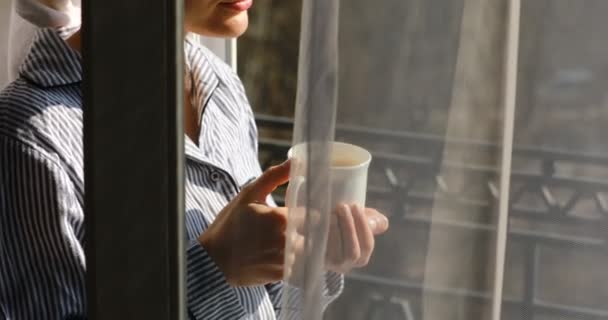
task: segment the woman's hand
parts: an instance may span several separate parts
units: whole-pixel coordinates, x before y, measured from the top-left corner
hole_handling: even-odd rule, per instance
[[[369,262],[375,246],[375,236],[383,233],[387,231],[389,226],[388,218],[374,209],[368,208],[362,208],[356,205],[339,205],[331,219],[328,238],[326,258],[326,269],[339,273],[347,273],[353,269],[366,266]]]
[[[213,223],[199,238],[200,242],[225,276],[229,284],[236,286],[246,286],[261,285],[282,280],[284,265],[284,254],[287,220],[287,209],[270,207],[266,205],[266,197],[279,186],[288,181],[290,168],[289,161],[280,165],[270,168],[257,179],[245,187],[219,214]]]
[[[339,205],[331,215],[325,258],[325,270],[343,274],[349,272],[353,269],[366,266],[369,262],[375,246],[375,236],[386,232],[389,227],[389,222],[386,216],[371,208],[364,208],[354,205]],[[298,285],[303,281],[302,259],[306,258],[305,251],[305,218],[306,212],[305,208],[293,208],[290,217],[291,223],[295,224],[294,230],[290,235],[291,248],[290,253],[286,260],[287,267],[286,272],[290,282]],[[308,213],[313,220],[313,225],[319,223],[319,213],[314,211]]]
[[[277,187],[287,182],[289,178],[290,163],[286,162],[278,166],[271,167],[253,182],[248,185],[220,212],[215,220],[205,232],[199,237],[199,241],[223,273],[230,285],[237,286],[246,286],[261,285],[282,280],[284,274],[287,219],[287,208],[283,207],[276,208],[266,205],[266,199]],[[374,209],[355,206],[340,205],[331,217],[326,258],[326,269],[334,272],[345,273],[353,269],[367,265],[374,249],[375,235],[383,233],[388,229],[388,219],[383,215]],[[295,252],[287,259],[288,271],[300,264],[296,262],[301,256],[304,244],[304,237],[296,231]]]

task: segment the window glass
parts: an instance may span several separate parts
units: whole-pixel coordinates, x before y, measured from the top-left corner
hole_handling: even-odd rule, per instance
[[[341,2],[339,29],[339,84],[335,139],[366,147],[373,154],[368,183],[367,204],[389,215],[392,228],[376,240],[376,249],[368,266],[347,275],[344,294],[328,308],[324,319],[461,319],[465,320],[490,319],[494,287],[503,134],[505,61],[507,49],[508,0],[382,0],[378,1],[353,0]],[[608,46],[601,36],[607,26],[602,14],[608,10],[606,1],[522,0],[514,143],[512,157],[508,239],[504,278],[502,319],[598,319],[608,316],[608,309],[603,305],[608,291],[605,226],[608,210],[608,146],[602,141],[608,116],[604,86],[608,83]],[[301,1],[259,1],[250,13],[251,28],[239,41],[239,71],[257,117],[260,134],[260,160],[266,166],[282,160],[291,144],[297,83]],[[283,189],[276,194],[280,203]]]

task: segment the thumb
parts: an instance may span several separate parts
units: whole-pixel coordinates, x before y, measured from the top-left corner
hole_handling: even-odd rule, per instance
[[[379,212],[375,209],[369,208],[365,208],[365,212],[369,222],[371,228],[374,235],[379,235],[385,233],[389,228],[389,221],[387,217],[383,214]]]
[[[289,179],[290,167],[291,161],[288,160],[279,165],[268,168],[264,173],[245,188],[246,196],[249,200],[264,202],[269,194],[270,194],[279,186],[287,183]]]

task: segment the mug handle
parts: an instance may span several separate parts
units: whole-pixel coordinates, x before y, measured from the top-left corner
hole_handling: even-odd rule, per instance
[[[290,207],[292,206],[294,207],[298,205],[298,196],[300,192],[300,190],[302,186],[305,182],[305,178],[301,176],[295,176],[289,183],[286,192],[286,196],[285,203],[286,207]]]

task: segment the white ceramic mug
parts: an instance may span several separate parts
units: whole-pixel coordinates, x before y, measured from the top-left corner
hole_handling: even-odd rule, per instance
[[[338,204],[358,205],[365,208],[367,185],[368,170],[372,157],[370,152],[358,146],[346,143],[338,142],[329,142],[330,155],[331,197],[330,207],[334,209]],[[304,199],[301,195],[304,190],[302,187],[305,185],[305,170],[299,169],[296,164],[295,172],[292,177],[288,188],[286,201],[288,206],[306,206],[302,203],[298,203],[298,199]],[[287,156],[291,159],[292,157],[305,155],[306,149],[309,145],[305,143],[296,145],[290,149]]]

